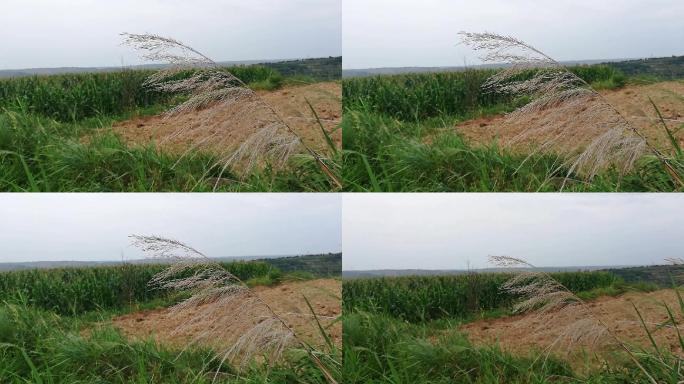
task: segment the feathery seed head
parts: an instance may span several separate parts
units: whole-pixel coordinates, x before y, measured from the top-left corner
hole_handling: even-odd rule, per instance
[[[462,42],[478,51],[486,51],[481,59],[486,62],[507,64],[502,69],[488,79],[483,86],[486,91],[521,96],[530,96],[532,101],[507,116],[507,123],[525,128],[506,144],[510,146],[529,140],[537,145],[537,152],[556,152],[566,159],[563,165],[569,169],[567,176],[575,172],[590,180],[602,170],[613,166],[623,173],[627,173],[648,148],[646,140],[622,115],[587,83],[562,65],[534,47],[516,38],[492,33],[474,33],[460,32]]]

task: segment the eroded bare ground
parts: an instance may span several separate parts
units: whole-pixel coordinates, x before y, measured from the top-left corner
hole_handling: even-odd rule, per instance
[[[649,100],[649,96],[655,102],[673,132],[684,124],[684,81],[672,81],[640,86],[628,86],[618,90],[602,91],[601,94],[653,143],[663,150],[670,151],[672,147],[662,126],[655,119],[657,115]],[[504,116],[493,116],[467,121],[457,125],[456,130],[462,134],[473,143],[486,145],[497,139],[499,143],[507,143],[522,131],[531,128],[535,121],[542,121],[546,117],[543,112],[524,121],[524,122],[504,124],[505,120]],[[675,134],[680,144],[684,146],[684,129]],[[532,136],[519,145],[527,146],[536,139]],[[572,115],[567,117],[572,120]]]
[[[587,340],[574,340],[570,342],[566,339],[562,339],[563,331],[585,317],[580,312],[575,315],[564,316],[551,324],[543,323],[533,314],[522,315],[496,319],[482,320],[462,325],[459,330],[468,335],[469,340],[478,345],[487,345],[498,344],[505,350],[516,354],[527,355],[533,352],[550,350],[551,354],[567,359],[575,366],[582,364],[583,352],[596,353],[603,358],[607,358],[608,352],[616,350],[616,346],[606,343],[595,344]],[[668,321],[668,314],[662,303],[668,304],[677,319],[681,320],[677,298],[674,290],[667,289],[648,293],[629,293],[616,297],[602,297],[592,301],[588,304],[597,316],[624,341],[632,345],[650,348],[649,340],[632,305],[633,304],[639,309],[660,348],[679,354],[684,354],[679,344],[676,332],[672,327],[664,327],[657,329],[659,324]],[[556,343],[556,348],[548,348]]]
[[[308,299],[321,322],[337,345],[341,347],[342,339],[342,331],[341,322],[335,320],[341,313],[341,281],[333,279],[319,279],[309,281],[284,283],[273,287],[255,287],[254,292],[262,299],[295,330],[298,335],[306,341],[315,345],[322,346],[325,342],[311,313],[303,297]],[[184,324],[188,319],[177,316],[170,316],[168,307],[152,310],[139,312],[117,317],[112,320],[113,325],[121,330],[123,334],[130,338],[146,340],[152,338],[158,343],[180,348],[186,345],[194,338],[191,331],[176,332],[180,324]],[[223,310],[231,311],[231,307]],[[202,324],[198,324],[198,328],[202,328]],[[242,332],[236,328],[236,333]],[[212,318],[205,321],[211,322]]]
[[[152,142],[164,149],[182,153],[203,139],[213,135],[221,136],[220,151],[239,145],[253,132],[253,122],[243,116],[243,112],[237,105],[212,107],[167,118],[163,116],[149,116],[136,118],[115,124],[112,129],[129,144],[145,144]],[[341,147],[341,131],[337,128],[341,120],[341,84],[334,82],[323,82],[307,85],[290,86],[273,92],[262,91],[256,92],[271,105],[304,140],[308,144],[315,149],[325,152],[327,145],[325,139],[306,101],[307,99],[314,108],[326,130],[330,133],[337,146]]]

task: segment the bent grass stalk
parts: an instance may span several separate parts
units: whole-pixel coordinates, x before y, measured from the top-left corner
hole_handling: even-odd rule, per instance
[[[232,105],[239,109],[234,121],[222,121],[218,128],[221,132],[228,133],[234,124],[248,125],[253,132],[236,148],[226,148],[227,134],[210,135],[206,134],[194,144],[198,147],[208,147],[224,150],[220,162],[214,166],[221,168],[220,176],[230,167],[241,163],[244,175],[251,170],[264,158],[274,161],[276,166],[283,166],[298,147],[302,147],[316,162],[335,187],[341,188],[341,183],[321,155],[308,145],[296,131],[278,112],[272,105],[268,103],[242,81],[227,70],[219,68],[218,64],[205,55],[186,44],[174,39],[151,34],[122,33],[125,45],[129,45],[142,52],[142,59],[154,62],[168,62],[169,66],[148,77],[145,86],[161,92],[186,94],[188,99],[167,112],[168,117],[194,110]],[[181,128],[169,137],[181,136],[188,128]],[[221,177],[218,177],[215,186],[217,188]]]
[[[512,145],[533,137],[538,145],[536,152],[558,151],[568,159],[563,165],[568,167],[566,182],[574,171],[590,180],[602,170],[614,165],[623,174],[627,173],[645,150],[656,157],[676,184],[684,187],[684,181],[665,155],[657,148],[609,102],[586,81],[552,58],[534,47],[514,37],[485,32],[479,33],[460,32],[462,42],[477,51],[486,51],[481,61],[508,65],[492,76],[483,86],[484,90],[495,93],[532,96],[532,101],[508,115],[507,123],[527,126],[508,145]]]
[[[317,355],[313,347],[300,338],[292,327],[239,278],[199,251],[177,240],[156,236],[131,235],[132,244],[140,249],[150,258],[167,260],[172,262],[167,268],[157,274],[148,283],[155,288],[189,292],[191,296],[171,308],[171,316],[186,316],[190,319],[178,327],[176,332],[188,332],[193,333],[192,341],[185,345],[185,349],[198,342],[226,342],[219,347],[221,359],[219,366],[226,361],[238,362],[241,369],[257,355],[269,356],[269,363],[277,361],[288,346],[293,343],[300,345],[330,384],[337,384],[336,380]],[[235,339],[232,334],[236,327],[242,333]]]
[[[532,269],[528,271],[520,271],[504,285],[503,289],[514,294],[520,295],[524,298],[513,308],[517,312],[534,312],[539,316],[552,320],[554,315],[551,313],[565,310],[582,311],[586,316],[584,320],[572,324],[562,332],[560,337],[569,334],[573,335],[572,339],[577,340],[588,336],[598,341],[602,334],[607,334],[618,345],[653,384],[658,384],[654,377],[650,374],[640,362],[635,354],[604,321],[597,317],[593,311],[584,301],[547,273],[542,271],[537,271],[535,266],[522,259],[508,256],[490,255],[489,259],[492,264],[505,268],[515,267]]]

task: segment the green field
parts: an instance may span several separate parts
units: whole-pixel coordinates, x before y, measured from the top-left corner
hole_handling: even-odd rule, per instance
[[[504,319],[512,315],[513,304],[519,299],[502,290],[503,284],[513,275],[497,273],[473,273],[464,275],[387,277],[344,279],[343,286],[344,328],[344,371],[345,383],[536,383],[651,383],[638,366],[624,355],[617,353],[600,365],[592,365],[580,370],[557,355],[548,356],[541,350],[532,350],[527,354],[515,354],[505,350],[497,344],[485,345],[472,343],[466,334],[458,330],[460,325],[483,319]],[[658,288],[653,282],[643,282],[637,285],[626,284],[618,274],[603,271],[591,272],[565,272],[552,274],[553,278],[562,283],[579,297],[590,302],[597,297],[618,296],[626,292],[647,292]],[[661,345],[657,356],[650,348],[638,353],[638,362],[660,383],[675,383],[683,377],[677,366],[681,360],[671,354],[667,346]],[[644,331],[643,339],[648,340],[649,335]]]
[[[229,169],[222,172],[218,155],[200,151],[191,152],[187,155],[162,151],[150,144],[133,146],[126,143],[109,128],[116,122],[134,117],[161,113],[182,100],[182,96],[162,94],[143,86],[143,82],[154,72],[146,70],[124,70],[115,72],[23,77],[0,80],[0,191],[212,191],[215,187],[223,191],[327,191],[332,188],[329,179],[311,157],[295,156],[283,169],[265,163],[245,178]],[[299,84],[328,80],[340,71],[341,58],[331,58],[230,68],[231,72],[255,90],[273,90],[289,84]],[[282,76],[275,68],[281,68],[291,74]],[[218,177],[225,179],[226,183],[215,183]]]
[[[167,266],[160,264],[122,264],[113,266],[21,270],[0,273],[0,378],[3,383],[241,383],[328,383],[321,371],[304,352],[296,348],[286,352],[284,358],[270,366],[261,361],[254,361],[242,372],[230,364],[221,362],[214,351],[200,346],[191,346],[181,354],[179,348],[144,340],[128,339],[107,321],[115,316],[147,309],[166,307],[188,296],[184,292],[169,292],[151,288],[148,284],[152,276]],[[318,270],[304,267],[314,258],[332,267],[339,259],[335,254],[290,258],[276,262],[290,270],[285,272],[264,261],[222,263],[223,267],[251,285],[276,284],[285,281],[324,276]],[[320,350],[320,359],[325,362],[340,360],[336,350]]]
[[[530,154],[505,148],[496,140],[486,144],[474,144],[469,142],[453,128],[457,123],[480,117],[498,115],[512,111],[530,101],[529,97],[516,97],[486,92],[482,89],[484,82],[496,71],[471,69],[458,72],[407,74],[351,78],[343,79],[343,138],[345,153],[343,168],[345,188],[350,191],[385,191],[398,192],[421,191],[557,191],[562,188],[567,191],[672,191],[680,188],[654,156],[643,156],[629,173],[622,175],[614,169],[605,170],[587,184],[580,176],[569,173],[561,157],[549,152]],[[629,77],[613,65],[576,66],[569,69],[598,90],[619,88],[633,82],[644,83],[644,77]],[[671,161],[680,175],[684,170],[679,148],[674,148]],[[648,82],[661,81],[667,79],[654,74]],[[669,127],[674,131],[682,127]]]
[[[349,311],[357,310],[384,313],[393,317],[412,322],[436,320],[442,318],[455,318],[511,307],[515,298],[501,290],[502,284],[513,276],[509,274],[485,274],[473,273],[461,275],[433,276],[391,277],[365,279],[365,278],[346,280],[344,284],[343,305]],[[604,272],[563,272],[552,275],[574,292],[589,292],[593,290],[604,289],[620,284],[620,279],[615,275]]]

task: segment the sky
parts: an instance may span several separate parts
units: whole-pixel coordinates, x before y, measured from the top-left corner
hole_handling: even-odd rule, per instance
[[[684,13],[684,1],[676,0],[466,0],[343,0],[343,69],[362,68],[421,66],[455,66],[479,64],[478,56],[465,46],[459,44],[458,32],[491,32],[514,36],[534,46],[559,61],[658,57],[684,54],[684,27],[680,18]]]
[[[684,251],[681,246],[681,230],[684,226],[684,194],[533,194],[472,194],[406,194],[345,194],[342,205],[343,270],[406,269],[458,269],[495,267],[487,261],[488,255],[504,255],[521,258],[539,267],[596,266],[665,264],[664,258],[677,257],[684,258]]]
[[[341,196],[332,194],[219,194],[0,194],[0,262],[45,261],[90,261],[121,260],[122,254],[127,261],[144,257],[136,248],[129,246],[129,234],[157,235],[178,240],[192,246],[210,257],[288,255],[336,252],[341,251]]]
[[[129,47],[120,46],[120,33],[151,33],[174,38],[188,44],[216,61],[232,61],[262,59],[286,59],[337,56],[341,55],[341,0],[143,0],[3,0],[0,8],[0,69],[10,69],[77,66],[85,67],[132,65],[143,63]]]

